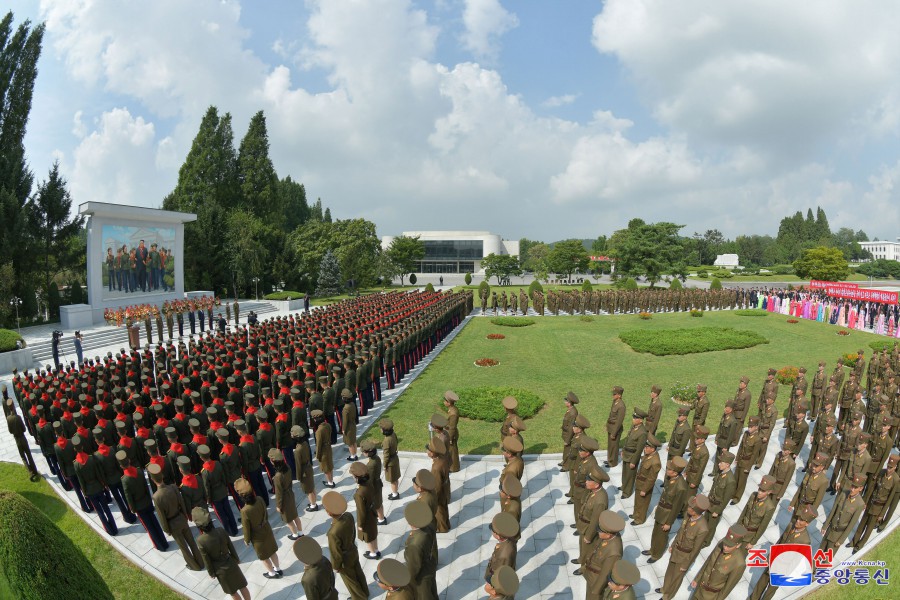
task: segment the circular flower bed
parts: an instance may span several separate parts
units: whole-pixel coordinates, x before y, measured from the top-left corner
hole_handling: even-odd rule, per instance
[[[787,323],[792,324],[796,324],[800,322],[796,319],[789,319],[788,318]]]
[[[843,336],[847,336],[850,335],[850,331],[845,329],[842,329],[837,331],[837,335]]]
[[[498,365],[499,361],[489,358],[480,358],[475,361],[474,364],[479,367],[492,367]]]
[[[696,309],[691,309],[690,314],[691,317],[703,317],[704,313],[702,310]]]
[[[544,405],[544,401],[534,393],[523,389],[506,387],[480,386],[480,387],[456,389],[460,400],[456,403],[461,416],[466,418],[492,422],[501,422],[505,419],[506,413],[501,400],[508,395],[516,398],[518,403],[517,412],[521,418],[526,419],[535,415]]]
[[[652,314],[647,312],[640,312],[638,315],[640,319],[644,320],[648,320],[652,318]]]
[[[777,371],[775,379],[781,384],[789,385],[794,383],[799,375],[799,368],[794,366],[787,366]]]
[[[698,398],[697,385],[696,383],[690,383],[676,382],[671,389],[671,400],[678,405],[693,408],[697,398]]]
[[[493,333],[486,335],[487,339],[495,340],[504,339],[505,339],[506,336],[502,334]]]
[[[533,318],[518,317],[499,317],[491,319],[491,323],[498,326],[515,327],[523,327],[532,325],[536,322]]]

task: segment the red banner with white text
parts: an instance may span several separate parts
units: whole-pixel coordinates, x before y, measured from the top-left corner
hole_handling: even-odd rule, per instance
[[[877,289],[865,288],[860,288],[858,284],[853,283],[818,281],[820,280],[812,280],[809,285],[810,289],[818,290],[822,290],[830,296],[855,300],[875,302],[894,305],[898,304],[898,292],[886,291]]]

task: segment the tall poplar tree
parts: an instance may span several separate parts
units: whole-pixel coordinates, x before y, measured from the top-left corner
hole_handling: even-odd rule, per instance
[[[243,205],[246,210],[269,223],[280,226],[280,222],[283,218],[283,210],[279,203],[278,178],[269,154],[269,143],[265,117],[263,111],[259,111],[252,117],[247,132],[241,142],[238,155],[239,176]]]

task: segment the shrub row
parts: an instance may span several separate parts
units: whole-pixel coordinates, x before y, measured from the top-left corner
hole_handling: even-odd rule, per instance
[[[15,331],[4,329],[0,329],[0,352],[4,352],[11,351],[16,349],[16,342],[22,340],[22,337]]]
[[[755,332],[730,328],[710,327],[684,329],[660,330],[631,329],[620,332],[619,338],[637,352],[648,353],[658,356],[677,355],[734,349],[748,348],[759,344],[768,343],[767,339]]]
[[[498,317],[491,319],[491,323],[495,325],[509,327],[523,327],[535,324],[535,320],[531,318],[517,317]]]
[[[282,291],[280,292],[276,292],[265,295],[263,299],[270,300],[282,301],[290,299],[301,299],[306,295],[302,292],[296,291]]]
[[[544,406],[544,401],[534,393],[523,389],[508,387],[502,387],[480,386],[480,387],[456,389],[459,399],[457,405],[461,416],[471,419],[492,422],[502,422],[505,418],[506,412],[502,404],[503,397],[512,396],[518,400],[517,412],[521,418],[526,419],[535,415]]]

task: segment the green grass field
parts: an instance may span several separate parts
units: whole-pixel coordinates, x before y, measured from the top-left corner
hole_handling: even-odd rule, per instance
[[[807,321],[788,325],[786,316],[740,317],[728,311],[708,312],[699,320],[686,313],[656,314],[649,320],[641,320],[635,315],[617,315],[584,321],[577,317],[536,318],[536,325],[520,328],[494,326],[487,318],[475,318],[428,367],[386,414],[395,421],[401,449],[420,451],[428,439],[427,421],[432,410],[441,407],[442,393],[448,389],[488,385],[521,387],[539,394],[547,404],[536,416],[526,421],[526,453],[561,452],[560,423],[565,410],[563,398],[570,389],[580,397],[579,411],[595,425],[587,432],[606,446],[605,423],[610,404],[612,386],[623,385],[625,405],[647,407],[651,385],[658,384],[663,388],[663,413],[658,435],[665,442],[676,418],[677,407],[670,399],[669,391],[675,382],[707,384],[711,407],[706,424],[715,432],[726,400],[733,398],[741,375],[749,376],[754,406],[768,369],[791,365],[808,367],[810,380],[819,360],[825,360],[829,374],[839,355],[864,347],[867,359],[871,354],[868,342],[882,337],[855,331],[845,338],[836,334],[838,327]],[[659,356],[637,353],[618,338],[621,329],[664,330],[696,327],[728,327],[756,332],[770,341],[751,348],[675,356]],[[475,454],[498,453],[499,424],[460,419],[460,453]],[[484,357],[499,360],[499,365],[485,369],[475,366],[473,361]],[[786,408],[788,389],[782,389],[777,404],[782,411]],[[490,340],[485,337],[492,332],[505,334],[504,340]]]
[[[12,490],[22,495],[61,529],[96,569],[116,598],[132,600],[175,600],[184,598],[151,576],[145,573],[124,557],[95,532],[59,498],[45,481],[34,483],[29,481],[28,474],[23,466],[0,462],[0,490]],[[0,581],[0,598],[12,598],[11,591],[4,589],[4,582]]]

